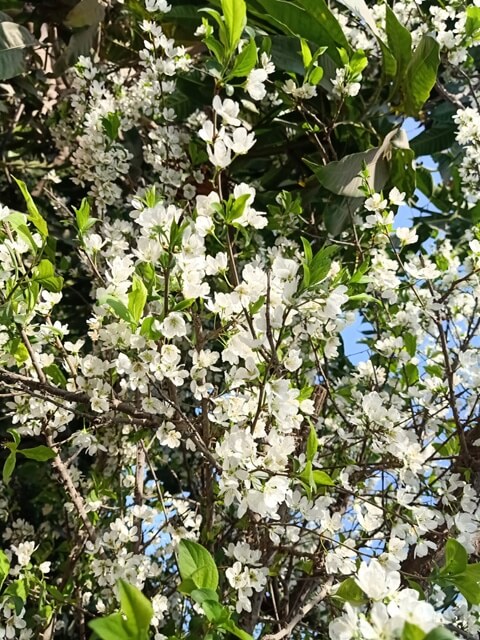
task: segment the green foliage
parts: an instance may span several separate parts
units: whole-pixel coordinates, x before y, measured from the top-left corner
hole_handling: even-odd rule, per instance
[[[148,640],[150,623],[153,616],[153,609],[149,600],[143,595],[139,589],[121,579],[118,584],[120,603],[120,612],[111,614],[103,618],[99,618],[89,622],[89,626],[101,640]]]
[[[214,560],[210,553],[201,545],[191,540],[181,540],[179,545],[178,556],[178,564],[180,573],[182,580],[181,590],[187,593],[191,592],[194,588],[199,589],[209,589],[215,592],[218,586],[218,571]]]
[[[11,21],[4,19],[0,19],[0,81],[9,79],[19,75],[25,70],[25,50],[35,45],[35,40],[26,28]]]

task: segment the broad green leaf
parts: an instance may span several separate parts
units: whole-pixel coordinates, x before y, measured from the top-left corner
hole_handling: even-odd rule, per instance
[[[10,563],[6,555],[3,550],[0,550],[0,590],[5,580],[8,575],[10,568]]]
[[[468,560],[468,554],[464,547],[459,542],[454,539],[449,539],[445,546],[445,563],[440,572],[443,576],[443,574],[455,575],[464,572],[467,566]]]
[[[312,424],[310,427],[309,435],[307,441],[306,456],[308,461],[312,462],[317,452],[318,448],[318,439],[316,431]]]
[[[209,552],[202,545],[190,540],[181,540],[179,544],[178,557],[178,563],[180,574],[183,580],[192,579],[198,589],[205,588],[216,591],[218,584],[218,571],[213,558]]]
[[[345,156],[342,160],[331,162],[324,166],[312,162],[308,158],[304,158],[304,162],[310,167],[321,184],[327,189],[338,195],[348,196],[354,198],[361,197],[363,193],[360,188],[363,182],[360,174],[365,167],[369,175],[367,181],[372,191],[379,192],[384,187],[388,179],[388,162],[387,157],[391,152],[392,146],[404,144],[402,130],[394,129],[385,138],[381,146],[373,148],[367,151],[360,152]]]
[[[390,50],[394,56],[397,64],[396,72],[398,81],[400,81],[406,68],[411,60],[412,54],[412,38],[410,33],[400,22],[390,7],[386,4],[386,29],[388,45]]]
[[[429,128],[410,140],[410,144],[417,157],[422,156],[428,156],[448,148],[455,142],[456,127],[453,121],[443,123],[435,123]]]
[[[221,0],[221,4],[228,36],[228,42],[230,53],[233,53],[240,39],[246,24],[246,5],[245,0]]]
[[[115,613],[108,616],[90,621],[88,625],[97,635],[102,640],[139,640],[140,636],[132,636],[128,629],[126,628],[125,623],[120,613]]]
[[[295,0],[307,13],[307,14],[326,30],[336,43],[350,52],[351,47],[346,37],[340,24],[330,9],[326,1],[324,0]]]
[[[414,624],[407,622],[406,621],[401,636],[401,640],[423,640],[425,637],[425,632],[421,628]]]
[[[339,598],[343,601],[353,603],[354,605],[358,605],[363,604],[366,600],[365,596],[361,588],[358,586],[353,577],[350,577],[343,581],[333,595],[335,598]]]
[[[31,459],[38,461],[44,462],[54,458],[56,454],[52,449],[44,445],[40,445],[35,447],[27,449],[18,449],[17,451],[25,457]]]
[[[47,225],[45,221],[38,210],[30,194],[26,185],[23,181],[14,178],[21,191],[25,201],[27,208],[28,214],[28,218],[38,230],[44,239],[48,236],[48,229]]]
[[[480,564],[472,564],[467,566],[461,574],[452,576],[449,580],[460,592],[471,605],[480,605]]]
[[[121,609],[127,619],[126,623],[129,629],[133,630],[140,634],[148,632],[151,620],[153,616],[153,608],[151,602],[143,595],[141,591],[134,586],[120,579],[118,584]]]
[[[96,25],[104,19],[105,13],[105,5],[99,0],[80,0],[67,15],[64,21],[65,26],[72,28],[78,28],[87,27],[92,25]]]
[[[252,37],[249,42],[236,57],[231,71],[228,76],[230,78],[247,76],[254,67],[257,61],[257,48],[254,40]]]
[[[0,23],[0,81],[7,80],[23,73],[25,69],[25,49],[34,45],[35,40],[28,30],[24,27],[8,20],[2,20]]]
[[[135,274],[134,275],[132,281],[132,288],[128,296],[128,309],[133,319],[138,323],[142,315],[147,299],[147,290],[142,280]]]
[[[4,464],[2,474],[2,479],[4,484],[8,484],[15,468],[16,462],[16,451],[11,451],[7,457]]]
[[[440,49],[438,44],[435,39],[428,35],[424,35],[414,52],[410,62],[407,67],[405,75],[405,80],[403,85],[404,99],[403,107],[407,115],[416,116],[427,100],[436,81],[438,68],[440,60]]]
[[[258,0],[267,13],[264,19],[279,27],[284,33],[297,36],[321,46],[323,45],[328,46],[330,55],[338,62],[340,61],[337,49],[337,43],[326,25],[321,24],[316,18],[311,15],[302,7],[298,6],[295,2],[283,0]]]

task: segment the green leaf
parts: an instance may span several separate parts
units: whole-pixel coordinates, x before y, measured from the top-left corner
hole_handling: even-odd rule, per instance
[[[339,598],[344,601],[352,603],[355,605],[360,605],[367,601],[361,588],[358,586],[353,577],[350,577],[343,581],[333,595],[335,598]]]
[[[2,479],[4,484],[8,484],[15,468],[16,462],[16,451],[11,451],[7,457],[4,464],[2,474]]]
[[[404,27],[397,18],[395,14],[389,6],[385,4],[386,8],[386,29],[388,46],[395,58],[397,65],[396,72],[398,80],[400,80],[412,57],[412,38],[409,30]]]
[[[34,45],[36,41],[26,28],[8,20],[2,20],[0,23],[0,81],[7,80],[23,73],[25,69],[25,49]]]
[[[10,563],[6,555],[3,550],[0,550],[0,590],[3,585],[5,580],[8,575],[10,568]]]
[[[468,554],[464,547],[459,542],[454,539],[449,539],[445,546],[445,565],[441,568],[440,573],[442,575],[446,574],[453,575],[459,574],[464,572],[467,566],[468,560]]]
[[[410,146],[417,156],[431,155],[449,148],[455,141],[456,126],[453,121],[443,123],[435,123],[429,128],[410,140]]]
[[[43,368],[44,373],[48,375],[52,379],[54,383],[63,388],[65,388],[67,384],[66,378],[64,374],[60,368],[56,363],[53,363]]]
[[[463,573],[452,576],[449,580],[460,592],[471,605],[480,605],[480,564],[471,564],[466,567]]]
[[[117,113],[113,112],[108,114],[102,118],[102,124],[104,131],[108,137],[111,141],[115,141],[118,137],[118,133],[120,128],[120,119]]]
[[[335,486],[335,483],[329,475],[325,472],[321,470],[313,470],[312,474],[313,480],[316,485],[327,486]]]
[[[107,304],[114,311],[117,316],[129,323],[132,323],[133,319],[129,310],[122,302],[112,297],[108,297],[101,304]]]
[[[447,629],[443,627],[437,627],[426,634],[423,640],[456,640],[456,636],[451,632]]]
[[[238,627],[232,620],[228,620],[220,625],[221,628],[229,632],[234,635],[241,640],[253,640],[252,636]]]
[[[475,41],[480,40],[480,7],[469,5],[466,10],[467,17],[465,27],[465,33]]]
[[[192,599],[199,604],[201,604],[207,600],[214,601],[218,601],[218,596],[217,592],[211,589],[205,588],[199,589],[193,589],[189,594]]]
[[[312,259],[309,265],[310,277],[310,286],[312,286],[321,283],[327,276],[331,268],[332,261],[331,258],[338,250],[336,246],[332,245],[327,247],[324,247],[318,251]]]
[[[216,624],[220,624],[228,619],[230,615],[228,609],[222,606],[218,601],[212,600],[204,600],[201,605],[204,612],[208,620]]]
[[[67,15],[64,21],[65,26],[72,28],[78,28],[87,27],[92,25],[96,25],[104,19],[105,13],[105,6],[98,0],[80,0]]]
[[[244,0],[221,0],[221,4],[227,31],[228,42],[230,53],[233,53],[240,39],[246,24],[246,4]]]
[[[197,588],[206,588],[216,591],[218,584],[218,571],[213,558],[209,552],[201,545],[191,540],[181,540],[179,544],[178,559],[178,563],[180,574],[183,580],[191,579]]]
[[[25,201],[27,208],[28,214],[28,220],[32,222],[39,232],[44,239],[48,236],[48,228],[46,223],[42,216],[38,210],[30,194],[26,185],[23,181],[14,178],[21,191]]]
[[[138,635],[148,631],[153,614],[153,608],[151,603],[143,594],[139,589],[123,580],[119,580],[118,584],[121,609],[127,619],[127,625],[130,629],[135,630]]]
[[[147,300],[147,290],[142,280],[135,274],[134,275],[132,281],[132,288],[128,296],[128,310],[137,324],[140,320]]]
[[[38,461],[44,462],[52,459],[57,455],[52,449],[44,445],[40,445],[35,447],[27,449],[18,449],[17,451],[25,457],[31,459]]]
[[[15,581],[8,585],[4,592],[1,596],[12,596],[19,599],[24,605],[27,599],[27,585],[25,579],[21,579]]]
[[[254,40],[252,37],[248,44],[244,46],[242,50],[235,59],[233,67],[227,78],[242,77],[247,76],[254,67],[257,61],[257,48]]]
[[[55,276],[55,271],[54,266],[48,259],[42,259],[38,265],[33,269],[32,276],[32,280],[38,283],[47,290],[53,292],[58,292],[62,290],[63,284],[63,278],[59,276]]]
[[[402,633],[401,640],[423,640],[425,636],[425,632],[418,626],[406,621]]]
[[[404,97],[403,107],[407,115],[416,116],[430,95],[430,93],[436,81],[438,68],[440,60],[440,49],[438,43],[430,36],[424,35],[414,52],[410,62],[407,67],[405,75],[405,81],[403,85]]]
[[[361,197],[363,193],[361,189],[364,180],[359,176],[365,167],[368,172],[367,183],[372,191],[379,192],[385,186],[389,173],[389,167],[387,158],[390,154],[392,147],[398,144],[403,145],[404,132],[394,128],[385,138],[381,146],[364,151],[345,156],[342,160],[331,162],[324,166],[317,164],[304,157],[304,162],[310,167],[321,184],[327,189],[338,195],[347,196],[355,198]]]
[[[338,64],[340,60],[337,48],[338,44],[326,25],[321,24],[314,16],[309,15],[308,11],[289,0],[258,0],[267,13],[263,18],[281,29],[284,33],[296,36],[319,45],[324,45],[329,47],[329,52],[332,57]]]
[[[326,30],[335,43],[349,51],[352,49],[346,37],[340,24],[330,9],[326,1],[324,0],[296,0],[297,4],[303,7],[309,16],[313,19]]]
[[[8,430],[7,428],[7,433],[9,433],[12,437],[15,445],[15,449],[20,444],[21,438],[17,430],[13,428],[9,428]]]
[[[317,452],[318,448],[318,439],[316,431],[312,424],[310,427],[309,435],[307,441],[306,456],[308,461],[312,462]]]
[[[108,616],[90,621],[88,625],[97,635],[102,640],[133,640],[131,634],[125,626],[125,621],[120,613],[115,613]]]

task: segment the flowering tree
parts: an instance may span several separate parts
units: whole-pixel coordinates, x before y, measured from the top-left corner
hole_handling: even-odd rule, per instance
[[[0,273],[0,371],[3,481],[0,486],[0,638],[139,640],[221,639],[442,640],[479,637],[480,625],[480,311],[480,151],[479,74],[480,6],[478,1],[366,3],[360,0],[222,0],[199,6],[161,0],[81,0],[30,4],[8,0],[0,17],[1,140]],[[345,329],[353,323],[361,334],[360,345],[344,344]],[[402,226],[394,218],[407,202],[415,215]]]

